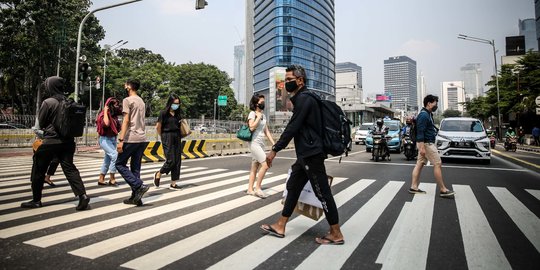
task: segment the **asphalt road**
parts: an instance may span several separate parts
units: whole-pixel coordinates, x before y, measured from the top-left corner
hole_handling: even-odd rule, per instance
[[[260,224],[273,222],[279,215],[282,206],[280,202],[288,169],[295,159],[293,151],[287,150],[279,153],[263,184],[270,197],[263,199],[245,195],[250,156],[242,155],[183,161],[181,184],[185,187],[181,192],[152,187],[143,200],[146,204],[141,207],[125,206],[121,201],[129,196],[129,187],[121,180],[119,188],[96,186],[100,160],[86,157],[75,157],[92,202],[90,211],[76,212],[71,189],[60,171],[53,178],[58,185],[54,188],[47,187],[44,192],[44,208],[28,210],[18,208],[19,203],[31,199],[29,180],[31,157],[0,158],[0,269],[116,269],[121,268],[144,269],[294,269],[538,269],[540,259],[540,173],[519,159],[538,166],[538,154],[525,152],[495,154],[490,165],[465,161],[444,162],[443,173],[446,184],[457,192],[455,199],[440,199],[434,183],[432,166],[426,167],[422,173],[420,188],[428,191],[427,195],[412,195],[407,193],[414,161],[406,161],[402,154],[393,154],[390,162],[372,162],[362,146],[355,146],[355,150],[348,157],[327,159],[327,173],[335,177],[332,189],[339,207],[340,221],[345,237],[344,246],[320,246],[313,241],[315,237],[324,235],[329,228],[324,218],[316,221],[294,214],[288,225],[285,238],[281,239],[263,234],[259,228]],[[143,164],[142,179],[149,184],[160,163]],[[162,186],[169,183],[164,176]]]

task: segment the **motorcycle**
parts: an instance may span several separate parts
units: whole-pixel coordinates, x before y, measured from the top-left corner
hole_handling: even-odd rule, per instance
[[[496,142],[496,137],[493,135],[492,135],[489,137],[490,141],[490,146],[493,150],[495,148]]]
[[[372,159],[376,162],[378,162],[380,158],[383,162],[386,158],[389,161],[391,161],[389,148],[387,146],[387,138],[392,138],[389,136],[385,136],[385,134],[375,133],[372,136],[373,140]]]
[[[415,158],[417,156],[418,152],[415,144],[412,140],[408,135],[405,135],[405,137],[403,139],[404,154],[406,158],[407,162],[408,161]]]
[[[507,137],[504,144],[504,147],[506,151],[514,151],[514,153],[517,149],[517,140],[516,136],[509,136],[511,137]]]

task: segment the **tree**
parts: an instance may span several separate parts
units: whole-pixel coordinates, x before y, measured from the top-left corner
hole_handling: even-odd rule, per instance
[[[90,4],[90,0],[52,0],[48,1],[36,0],[29,0],[23,1],[11,0],[0,3],[0,104],[14,104],[18,112],[24,114],[34,114],[37,95],[37,86],[47,77],[55,75],[58,62],[58,49],[62,50],[60,75],[73,83],[75,51],[79,25],[83,17],[87,14]],[[91,16],[86,23],[83,33],[82,46],[82,52],[87,55],[91,64],[96,58],[99,51],[98,43],[104,36],[104,31],[95,17]]]
[[[461,116],[461,112],[460,111],[451,109],[448,109],[443,112],[443,117],[447,118],[450,117],[459,117]]]

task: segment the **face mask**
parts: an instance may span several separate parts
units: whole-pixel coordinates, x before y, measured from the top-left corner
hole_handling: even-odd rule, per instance
[[[179,108],[179,104],[172,104],[171,107],[172,110],[177,110]]]
[[[287,92],[291,92],[295,91],[298,87],[297,82],[296,84],[296,80],[294,80],[292,81],[286,82],[285,84],[285,88]]]
[[[258,103],[258,107],[262,110],[264,110],[265,106],[265,104],[264,103],[260,103],[259,105]]]
[[[434,112],[438,109],[438,106],[436,105],[434,106],[433,106],[431,111]]]

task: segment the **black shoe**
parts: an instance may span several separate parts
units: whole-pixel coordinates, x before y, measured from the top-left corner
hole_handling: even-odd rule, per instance
[[[426,194],[426,192],[420,189],[414,189],[410,188],[408,192],[412,194]]]
[[[32,201],[28,201],[30,202],[26,202],[21,204],[21,208],[38,208],[42,207],[42,205],[41,201],[36,202]]]
[[[160,173],[160,171],[159,171],[157,172],[156,172],[154,176],[154,180],[153,182],[156,187],[159,187],[160,183],[160,177],[157,177],[158,173]]]
[[[446,192],[440,192],[439,196],[445,198],[454,198],[455,192],[451,190],[447,190]]]
[[[90,199],[86,194],[83,194],[79,196],[79,203],[77,207],[76,208],[77,211],[86,210],[88,208]]]
[[[123,201],[124,204],[130,204],[138,206],[142,206],[143,204],[142,200],[136,201],[133,200],[133,198],[128,198]]]
[[[136,202],[141,201],[142,198],[144,194],[148,191],[149,187],[148,185],[142,184],[136,191],[133,197],[133,201]]]
[[[177,185],[175,185],[173,187],[172,183],[169,187],[170,190],[174,190],[179,191],[183,189],[179,186]]]

